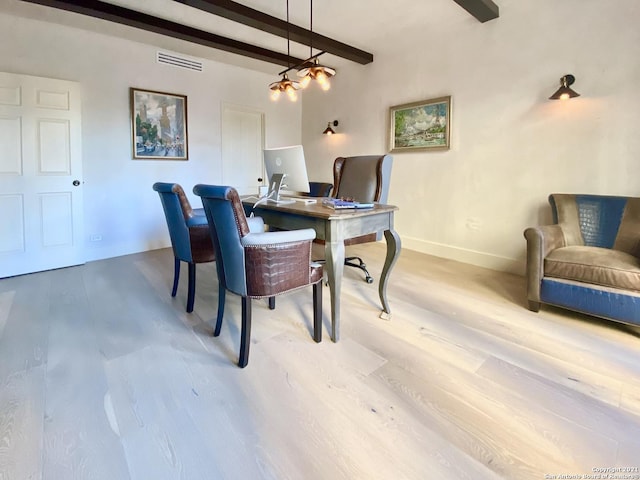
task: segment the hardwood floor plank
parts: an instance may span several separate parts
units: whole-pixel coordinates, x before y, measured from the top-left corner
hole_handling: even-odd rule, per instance
[[[548,440],[546,429],[538,432],[538,428],[521,416],[532,415],[530,406],[516,392],[512,394],[500,384],[495,384],[459,367],[445,358],[434,357],[428,348],[409,346],[402,339],[390,335],[383,339],[376,339],[376,332],[360,329],[357,337],[368,345],[375,345],[380,355],[395,359],[380,369],[370,381],[374,378],[388,386],[397,398],[413,408],[415,417],[460,449],[506,478],[540,478],[544,473],[541,467],[566,469],[573,465],[567,459],[569,440],[565,439]],[[552,419],[548,423],[550,429],[559,419],[547,414]],[[568,438],[579,439],[583,431],[579,431]],[[506,449],[499,447],[509,445]]]
[[[0,364],[0,382],[6,381],[8,377],[12,374],[40,366],[45,362],[48,344],[48,331],[49,291],[51,284],[51,279],[55,271],[4,279],[1,283],[7,282],[15,292],[9,316],[6,321],[0,341],[0,350],[2,357]]]
[[[45,366],[41,365],[15,373],[0,381],[0,478],[7,480],[40,479],[43,471],[43,464],[42,459],[43,451],[42,438],[43,432],[45,397],[44,386]]]
[[[635,415],[640,417],[640,382],[636,379],[630,378],[628,381],[623,383],[620,404],[621,408]]]
[[[1,293],[0,294],[0,340],[2,337],[3,333],[13,302],[15,291],[6,291]]]
[[[107,370],[114,413],[133,479],[158,478],[174,479],[179,478],[192,479],[225,478],[224,458],[218,458],[211,439],[216,438],[218,443],[224,445],[228,440],[224,435],[224,429],[214,423],[210,431],[200,432],[201,417],[192,413],[194,403],[202,403],[201,393],[195,388],[190,374],[179,353],[170,348],[153,346],[108,361]],[[195,413],[214,408],[216,403],[208,403],[199,407]]]
[[[13,298],[15,294],[15,290],[8,290],[10,291],[0,293],[0,339],[4,331],[4,327],[7,323],[7,319],[9,318],[9,313],[11,310],[11,305],[13,305]]]
[[[416,419],[411,413],[389,398],[386,389],[378,391],[371,386],[360,373],[351,369],[349,363],[349,352],[354,346],[357,352],[362,348],[355,343],[325,343],[318,345],[290,341],[285,335],[259,346],[283,366],[283,358],[296,360],[287,362],[286,377],[292,387],[296,386],[295,378],[304,379],[310,366],[314,366],[315,381],[310,384],[305,382],[298,387],[304,405],[314,404],[315,426],[323,431],[321,439],[334,445],[333,458],[340,470],[331,474],[338,478],[405,478],[409,479],[434,478],[499,478],[491,472],[462,452],[449,450],[446,442]],[[264,397],[260,403],[277,402],[280,395],[276,398]],[[377,370],[388,368],[386,364]],[[323,450],[328,445],[320,445]]]
[[[103,358],[98,348],[93,317],[84,288],[84,278],[82,269],[65,269],[56,271],[50,293],[53,300],[48,318],[50,322],[47,363],[44,441],[44,470],[43,479],[129,479],[128,470],[119,438],[112,431],[104,405],[104,397],[107,392],[107,386]]]
[[[337,479],[539,480],[547,475],[590,473],[597,466],[634,466],[640,450],[640,336],[637,330],[556,309],[543,309],[537,314],[526,310],[523,278],[403,250],[388,287],[392,320],[380,320],[377,287],[365,283],[360,271],[348,268],[343,281],[341,342],[329,341],[328,288],[324,288],[323,343],[313,342],[311,289],[280,297],[273,312],[264,301],[254,301],[250,362],[246,369],[237,368],[241,316],[239,298],[229,294],[221,336],[211,336],[218,303],[215,264],[199,265],[194,313],[185,313],[186,282],[181,282],[176,299],[170,297],[174,258],[168,248],[0,281],[0,409],[0,479],[226,479],[312,480]],[[377,279],[384,261],[384,244],[367,244],[348,249],[363,257]]]
[[[514,391],[522,392],[523,396],[551,411],[556,415],[566,419],[591,431],[593,436],[605,436],[622,444],[640,439],[640,417],[629,413],[577,391],[503,361],[497,358],[491,358],[478,370],[478,375],[496,383],[510,385]]]

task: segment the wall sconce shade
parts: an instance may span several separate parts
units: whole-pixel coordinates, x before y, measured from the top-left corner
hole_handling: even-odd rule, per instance
[[[332,135],[336,133],[331,126],[333,124],[334,127],[337,127],[339,124],[338,120],[334,120],[333,122],[328,122],[327,127],[323,132],[324,135]]]
[[[560,88],[548,99],[557,100],[564,100],[580,96],[581,95],[570,88],[570,86],[575,82],[575,78],[572,74],[568,74],[560,78]]]

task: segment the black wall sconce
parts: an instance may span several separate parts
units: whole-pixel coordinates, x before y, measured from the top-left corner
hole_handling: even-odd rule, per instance
[[[323,132],[324,135],[331,135],[337,133],[333,130],[332,125],[336,128],[339,124],[338,120],[334,120],[333,122],[328,122],[327,127]]]
[[[560,78],[560,88],[548,99],[555,100],[564,100],[580,96],[581,95],[570,88],[570,86],[575,82],[575,78],[572,74],[568,74]]]

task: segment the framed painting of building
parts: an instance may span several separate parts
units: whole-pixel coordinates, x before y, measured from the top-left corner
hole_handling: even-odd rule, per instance
[[[391,152],[402,152],[436,150],[449,150],[450,142],[451,108],[451,96],[447,96],[433,99],[390,107],[390,121],[389,140]]]
[[[187,96],[162,92],[130,88],[131,122],[133,158],[138,159],[167,160],[188,160],[187,100]]]

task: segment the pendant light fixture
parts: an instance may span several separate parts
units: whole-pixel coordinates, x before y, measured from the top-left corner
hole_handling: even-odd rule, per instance
[[[330,84],[329,79],[336,74],[335,69],[319,64],[318,57],[326,52],[321,52],[314,56],[313,53],[313,0],[310,0],[310,57],[300,65],[297,74],[301,79],[300,84],[302,88],[306,88],[310,84],[311,80],[316,80],[324,91],[329,90],[331,85]]]
[[[286,5],[287,38],[287,55],[288,67],[285,71],[280,73],[282,77],[281,81],[270,83],[269,88],[271,91],[271,99],[275,101],[278,100],[282,92],[286,93],[291,101],[297,101],[297,92],[301,87],[300,83],[297,81],[289,79],[287,72],[292,69],[290,62],[290,40],[289,17],[289,1],[287,0]]]

